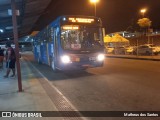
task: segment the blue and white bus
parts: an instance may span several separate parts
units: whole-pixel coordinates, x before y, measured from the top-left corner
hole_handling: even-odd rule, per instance
[[[35,36],[34,41],[34,56],[36,60],[40,63],[43,63],[48,65],[51,66],[54,71],[59,70],[75,70],[84,69],[92,67],[102,67],[104,62],[105,57],[104,52],[104,47],[103,36],[102,23],[100,18],[87,16],[71,16],[65,15],[67,16],[62,16],[58,18],[41,31]]]

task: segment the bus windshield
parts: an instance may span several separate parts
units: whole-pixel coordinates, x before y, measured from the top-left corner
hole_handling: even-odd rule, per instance
[[[66,50],[87,50],[98,49],[102,49],[103,47],[102,48],[103,42],[102,33],[102,29],[99,27],[88,26],[72,25],[64,25],[63,27],[62,25],[61,32],[61,40],[62,48]]]

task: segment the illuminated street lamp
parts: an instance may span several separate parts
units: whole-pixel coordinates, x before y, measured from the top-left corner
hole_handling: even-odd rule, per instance
[[[96,15],[96,8],[97,10],[96,6],[97,8],[96,4],[100,1],[98,0],[90,0],[91,3],[94,3],[95,9],[95,17]]]
[[[146,14],[146,9],[141,9],[140,12],[141,12],[143,17],[144,17],[145,12]]]

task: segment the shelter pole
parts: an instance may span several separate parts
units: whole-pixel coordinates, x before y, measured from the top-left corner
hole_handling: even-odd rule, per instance
[[[21,76],[21,72],[19,58],[19,51],[18,36],[17,24],[16,13],[16,9],[15,5],[16,7],[15,3],[16,5],[15,0],[11,0],[12,15],[13,28],[14,40],[15,46],[16,60],[17,71],[18,81],[18,86],[19,92],[22,92],[22,87]]]
[[[137,40],[137,57],[138,55],[138,38]]]

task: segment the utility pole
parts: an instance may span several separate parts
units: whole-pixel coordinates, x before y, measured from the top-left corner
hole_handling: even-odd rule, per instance
[[[15,8],[16,5],[15,0],[11,0],[12,15],[13,28],[14,40],[15,46],[16,60],[17,71],[18,81],[18,86],[19,92],[22,92],[22,83],[21,80],[22,82],[21,77],[21,72],[19,58],[19,51],[18,36],[17,22],[16,15],[16,6]]]

